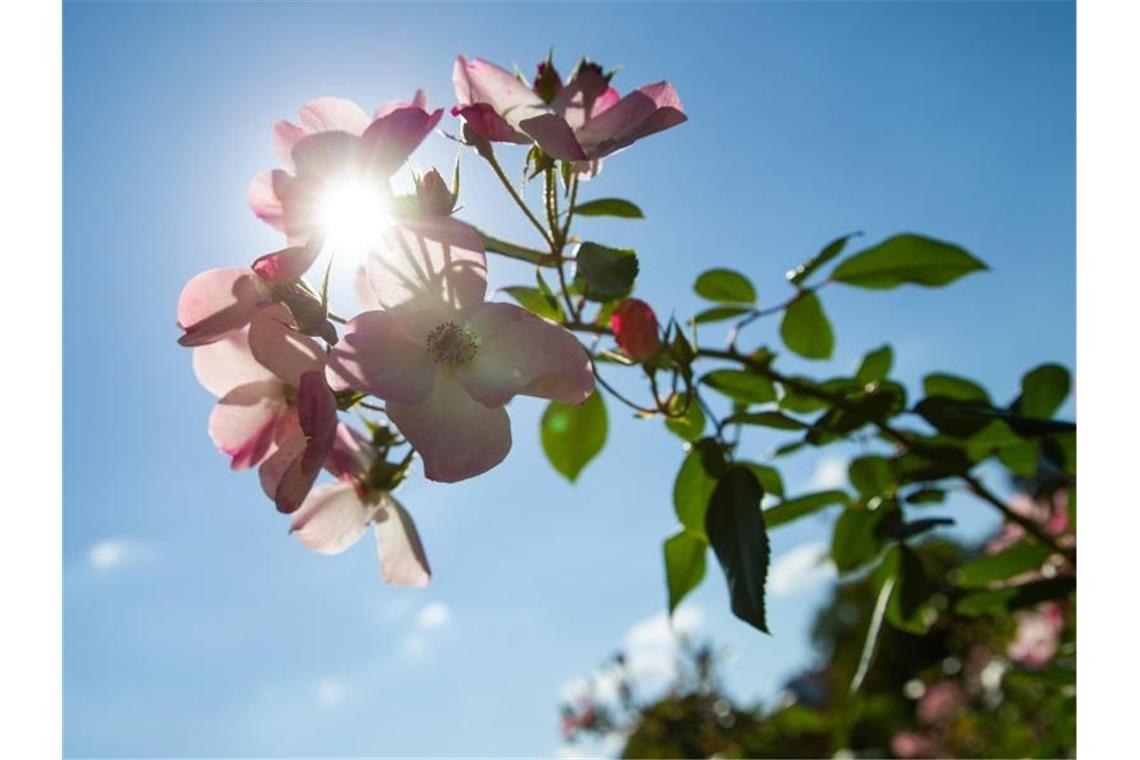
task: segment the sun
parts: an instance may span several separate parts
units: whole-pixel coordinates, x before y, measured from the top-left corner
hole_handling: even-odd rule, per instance
[[[318,214],[318,221],[325,234],[324,251],[336,258],[358,264],[363,263],[380,242],[383,234],[392,222],[387,198],[383,190],[374,183],[357,178],[347,178],[329,185],[321,197]]]

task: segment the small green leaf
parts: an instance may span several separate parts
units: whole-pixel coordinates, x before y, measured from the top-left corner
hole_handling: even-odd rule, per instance
[[[753,310],[748,307],[729,307],[713,307],[705,310],[697,314],[693,319],[695,324],[704,324],[717,322],[735,318],[749,313]]]
[[[743,424],[767,427],[784,430],[801,430],[807,427],[805,423],[775,411],[750,413],[743,412],[732,415],[725,420],[725,424]]]
[[[890,345],[885,345],[865,355],[856,374],[856,379],[861,385],[865,386],[885,379],[889,373],[893,363],[893,351]]]
[[[925,396],[939,396],[960,401],[976,401],[989,404],[990,400],[989,394],[983,387],[967,379],[944,373],[933,373],[926,376],[923,381]]]
[[[574,287],[589,300],[603,302],[627,296],[631,291],[639,269],[637,257],[633,250],[610,248],[586,241],[579,248],[576,255],[576,267],[574,279]]]
[[[881,578],[885,574],[892,574],[895,580],[891,597],[887,609],[887,619],[893,627],[919,636],[927,631],[923,618],[923,609],[934,590],[919,556],[905,545],[899,545],[888,550],[879,571]]]
[[[840,490],[831,490],[808,494],[784,501],[764,511],[764,517],[767,528],[771,529],[816,512],[826,507],[846,503],[848,499],[848,494]]]
[[[782,479],[779,471],[772,467],[751,462],[742,462],[741,465],[747,467],[753,472],[765,493],[778,498],[783,498],[784,494],[784,488]]]
[[[848,465],[848,477],[851,483],[863,498],[868,498],[891,493],[897,485],[892,474],[888,460],[884,457],[876,455],[867,455],[855,459]]]
[[[705,375],[701,378],[701,382],[723,394],[735,400],[747,403],[768,403],[776,400],[776,394],[775,387],[771,381],[766,378],[749,372],[738,370],[716,370]]]
[[[955,611],[960,614],[972,617],[1022,609],[1035,605],[1043,601],[1066,598],[1077,589],[1075,578],[1071,576],[1061,576],[1031,581],[1015,586],[1011,586],[991,591],[976,591],[963,596],[955,606]]]
[[[906,496],[905,500],[910,504],[919,505],[937,504],[942,503],[945,499],[945,491],[940,489],[928,488],[924,488],[913,492]]]
[[[600,216],[610,216],[624,218],[644,218],[642,211],[638,206],[629,201],[618,198],[602,198],[578,204],[574,208],[574,213],[581,216],[593,217]]]
[[[801,356],[811,359],[829,359],[834,349],[834,335],[830,324],[815,293],[805,290],[803,295],[797,299],[785,310],[780,329],[781,337],[788,348]]]
[[[501,289],[520,305],[535,314],[556,321],[562,320],[560,310],[553,308],[539,289],[522,286],[512,286]]]
[[[921,535],[936,528],[952,526],[955,522],[953,518],[945,517],[932,517],[899,523],[882,531],[884,537],[902,541]]]
[[[1015,406],[1018,414],[1028,417],[1051,418],[1069,394],[1071,382],[1069,371],[1058,364],[1046,364],[1033,369],[1022,378],[1022,393]]]
[[[769,560],[769,545],[760,505],[764,493],[753,474],[747,467],[734,466],[720,479],[710,498],[706,518],[706,534],[725,575],[729,589],[732,611],[738,618],[752,625],[762,632],[768,632],[765,616],[765,586]]]
[[[811,259],[786,273],[786,278],[793,284],[798,286],[814,272],[837,256],[844,248],[850,239],[861,234],[857,232],[838,238],[830,243]]]
[[[668,606],[670,615],[686,595],[700,584],[706,572],[706,556],[707,546],[705,541],[689,532],[684,530],[664,541],[663,547],[668,593]]]
[[[705,438],[694,444],[683,461],[674,483],[673,498],[675,512],[682,525],[689,531],[704,538],[706,512],[709,499],[719,478],[726,468],[723,451],[713,438]]]
[[[873,560],[877,555],[881,546],[880,535],[882,526],[898,522],[898,510],[884,504],[877,509],[847,509],[838,518],[834,527],[830,555],[838,570],[842,573],[851,571]]]
[[[541,420],[541,442],[547,457],[556,470],[572,482],[576,480],[583,469],[603,448],[607,434],[607,416],[605,406],[600,393],[594,392],[583,404],[575,405],[554,401],[549,404]]]
[[[756,300],[756,291],[750,280],[742,274],[733,270],[725,269],[711,269],[701,274],[697,279],[694,285],[695,292],[702,297],[713,302],[736,304],[754,304]]]
[[[996,554],[983,556],[959,568],[957,574],[957,582],[962,587],[984,587],[996,581],[1002,581],[1026,572],[1038,570],[1051,553],[1050,549],[1035,541],[1023,540]]]
[[[684,408],[684,416],[678,417],[667,417],[665,421],[666,428],[686,441],[693,442],[700,439],[706,425],[706,417],[699,404],[695,398],[688,400],[686,409],[686,397],[681,395],[675,395],[670,398],[668,408],[671,414],[679,413]]]
[[[1040,463],[1041,453],[1041,443],[1036,440],[1028,440],[1005,446],[998,450],[998,459],[1015,475],[1021,477],[1031,477],[1036,474]]]
[[[931,287],[943,286],[971,272],[987,269],[986,265],[958,246],[913,234],[902,234],[890,238],[878,245],[855,254],[841,263],[831,274],[831,279],[854,286],[873,289],[889,289],[907,283]]]

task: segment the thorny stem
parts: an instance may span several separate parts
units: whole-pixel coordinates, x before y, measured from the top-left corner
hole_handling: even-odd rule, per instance
[[[533,213],[519,194],[492,153],[488,153],[484,157],[508,192],[511,197],[543,238],[546,243],[553,251],[554,241],[544,226]]]
[[[576,310],[569,293],[564,267],[563,251],[564,247],[564,238],[558,227],[556,180],[554,168],[547,168],[544,177],[545,204],[551,232],[551,252],[556,258],[556,266],[562,295],[569,314],[577,322],[580,316],[580,310]]]

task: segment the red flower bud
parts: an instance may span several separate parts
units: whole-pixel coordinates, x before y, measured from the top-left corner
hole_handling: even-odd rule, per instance
[[[654,312],[648,304],[638,299],[630,298],[624,300],[615,310],[611,317],[611,325],[619,347],[632,359],[641,362],[651,359],[659,352],[661,346],[658,331],[658,322]]]
[[[432,169],[419,180],[416,187],[419,204],[422,211],[428,215],[446,216],[451,214],[455,199],[452,192],[448,187],[444,179],[436,169]]]

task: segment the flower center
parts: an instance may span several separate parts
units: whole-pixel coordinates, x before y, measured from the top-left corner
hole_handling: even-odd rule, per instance
[[[427,350],[437,364],[444,364],[454,367],[463,365],[472,360],[478,351],[479,339],[473,332],[464,327],[457,325],[451,320],[434,328],[428,335],[426,344]]]

